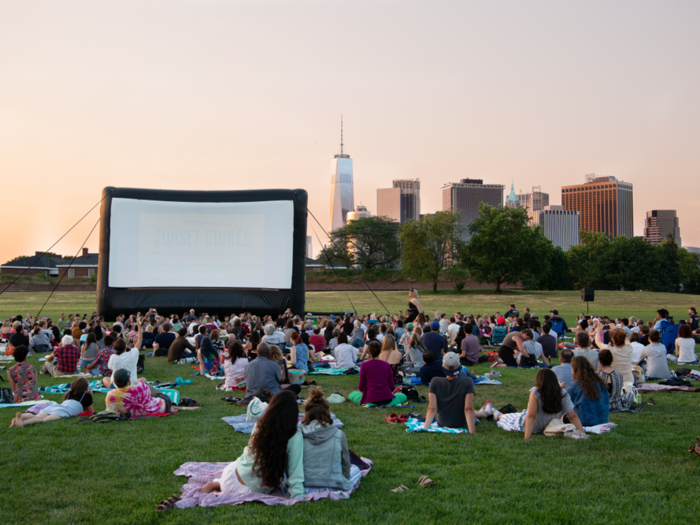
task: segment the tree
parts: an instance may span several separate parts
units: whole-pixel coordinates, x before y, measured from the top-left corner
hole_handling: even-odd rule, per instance
[[[700,294],[700,257],[698,254],[690,252],[684,248],[682,248],[678,251],[680,259],[680,269],[682,292],[689,294]]]
[[[401,243],[401,258],[403,273],[410,278],[421,280],[427,280],[433,282],[433,292],[437,291],[437,285],[440,277],[451,272],[460,273],[459,264],[459,257],[464,245],[461,236],[465,230],[459,225],[459,214],[451,211],[440,211],[434,215],[430,215],[418,220],[410,220],[401,225],[399,236]]]
[[[528,276],[536,280],[541,279],[549,270],[549,261],[547,251],[551,243],[544,235],[539,226],[532,227],[528,224],[529,219],[526,211],[522,208],[494,207],[481,203],[479,210],[479,217],[468,226],[471,238],[463,253],[463,260],[471,275],[479,281],[494,284],[496,292],[500,292],[502,283],[516,284]]]
[[[400,258],[400,252],[398,238],[399,223],[387,217],[373,216],[349,221],[347,225],[331,232],[331,243],[322,253],[321,258],[322,262],[336,264],[340,263],[348,267],[353,266],[369,270],[377,268],[394,267]]]

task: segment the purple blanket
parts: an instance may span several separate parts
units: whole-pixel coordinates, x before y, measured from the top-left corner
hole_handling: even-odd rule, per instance
[[[263,503],[270,506],[283,505],[289,506],[299,502],[310,501],[327,498],[335,501],[349,498],[351,493],[358,489],[360,483],[359,479],[351,491],[334,491],[326,490],[310,493],[304,498],[293,499],[285,496],[280,487],[268,494],[253,493],[245,494],[210,493],[204,495],[198,491],[208,482],[221,477],[222,472],[229,463],[223,462],[218,463],[194,462],[189,462],[181,465],[179,469],[174,472],[175,475],[189,477],[188,482],[182,488],[182,499],[175,504],[177,508],[189,508],[198,505],[202,507],[210,507],[224,505],[236,505],[253,501]],[[372,462],[365,458],[361,459],[370,467],[366,470],[360,471],[362,477],[366,476],[371,468]]]

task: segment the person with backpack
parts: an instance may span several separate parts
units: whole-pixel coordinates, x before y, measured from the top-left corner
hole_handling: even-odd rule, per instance
[[[549,312],[553,315],[548,321],[552,327],[551,330],[557,334],[557,337],[561,337],[565,333],[571,331],[568,327],[565,320],[559,316],[559,313],[557,309],[553,309]]]

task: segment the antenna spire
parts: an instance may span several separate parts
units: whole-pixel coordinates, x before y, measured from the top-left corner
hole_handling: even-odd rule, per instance
[[[341,113],[341,134],[340,149],[340,153],[341,159],[343,156],[343,117]]]

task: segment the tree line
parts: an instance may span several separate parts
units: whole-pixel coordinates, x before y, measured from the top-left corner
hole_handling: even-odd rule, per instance
[[[565,252],[545,237],[541,227],[530,225],[527,211],[522,208],[497,207],[481,204],[478,218],[465,229],[459,222],[459,214],[451,211],[442,211],[400,224],[387,217],[376,216],[357,219],[330,233],[330,244],[322,250],[321,263],[360,270],[395,269],[410,279],[431,282],[435,291],[440,279],[459,281],[467,278],[494,285],[497,292],[505,284],[515,285],[521,282],[525,289],[548,290],[571,290],[588,286],[604,290],[638,290],[700,294],[700,256],[678,246],[671,236],[658,245],[653,245],[640,238],[617,237],[611,240],[603,233],[580,232],[580,244]]]

